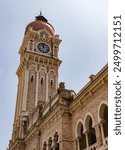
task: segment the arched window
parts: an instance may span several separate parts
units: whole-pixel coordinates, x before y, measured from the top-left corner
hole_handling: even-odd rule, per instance
[[[86,148],[86,138],[84,133],[83,135],[83,124],[80,122],[79,121],[77,128],[77,132],[78,140],[79,150],[82,150]]]
[[[48,150],[51,150],[52,148],[52,138],[50,137],[48,141]]]
[[[108,135],[108,107],[106,106],[104,110],[104,119],[105,121],[103,125],[104,133],[104,137],[107,137]]]
[[[50,81],[50,86],[53,87],[53,80]]]
[[[104,138],[107,137],[108,137],[108,108],[106,104],[102,104],[100,108],[99,115],[100,118],[102,122],[103,128]]]
[[[43,76],[41,79],[41,86],[43,83]]]
[[[58,137],[59,137],[57,132],[55,132],[53,140],[54,142],[54,150],[59,150],[59,148]]]
[[[95,142],[96,144],[96,135],[95,130],[92,125],[93,125],[92,119],[90,115],[88,115],[85,122],[85,126],[87,131],[88,139],[88,145],[90,146],[94,144]]]
[[[95,130],[92,126],[92,118],[90,117],[89,123],[88,126],[89,124],[89,129],[88,136],[89,146],[95,143],[96,143],[96,137]]]
[[[31,82],[33,82],[33,74],[31,77]]]
[[[47,150],[47,145],[45,141],[43,145],[43,150]]]

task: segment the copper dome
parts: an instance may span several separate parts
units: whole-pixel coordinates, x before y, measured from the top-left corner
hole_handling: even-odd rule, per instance
[[[28,24],[26,28],[25,33],[25,35],[28,30],[30,26],[31,28],[32,26],[33,30],[38,31],[44,29],[46,29],[51,35],[55,35],[55,31],[52,25],[48,23],[48,21],[45,17],[40,14],[39,16],[36,16],[36,20],[31,22],[31,23]]]

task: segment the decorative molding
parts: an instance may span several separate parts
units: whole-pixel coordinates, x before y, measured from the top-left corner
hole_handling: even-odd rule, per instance
[[[89,100],[90,99],[92,98],[97,91],[101,90],[101,88],[105,86],[106,83],[107,85],[108,75],[108,69],[107,65],[100,71],[101,72],[97,74],[95,79],[91,82],[88,83],[78,94],[74,96],[74,100],[71,104],[70,107],[72,112],[74,112],[79,107],[82,105],[83,105],[84,102]]]

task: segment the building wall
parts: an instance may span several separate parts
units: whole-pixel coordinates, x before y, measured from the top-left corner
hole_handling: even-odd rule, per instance
[[[108,129],[107,122],[108,80],[108,67],[107,65],[103,68],[95,75],[90,75],[90,81],[77,94],[72,90],[66,89],[64,83],[62,82],[58,85],[58,71],[61,61],[58,57],[59,43],[60,45],[61,40],[59,39],[59,35],[53,35],[47,30],[49,23],[47,28],[42,28],[38,31],[33,29],[31,25],[24,36],[23,42],[19,51],[20,57],[20,63],[17,72],[19,79],[16,108],[15,115],[12,140],[10,141],[9,150],[82,150],[87,148],[87,150],[100,150],[107,149],[107,127]],[[37,47],[37,43],[46,43],[50,48],[50,53],[44,54]],[[35,19],[35,24],[39,25],[43,24],[45,27],[45,18],[41,14],[37,17],[42,19],[40,20]]]
[[[95,93],[93,95],[90,99],[86,100],[83,105],[79,106],[79,108],[77,108],[77,110],[73,113],[72,120],[72,138],[75,139],[73,143],[73,150],[77,150],[78,146],[78,140],[77,142],[78,133],[78,124],[80,121],[83,125],[83,133],[84,133],[86,129],[85,130],[85,125],[87,116],[91,116],[93,121],[93,127],[95,128],[96,132],[96,137],[98,140],[97,139],[98,143],[102,135],[99,132],[97,127],[96,127],[100,122],[99,111],[100,107],[102,104],[106,104],[107,106],[108,100],[108,90],[107,85],[105,85]]]

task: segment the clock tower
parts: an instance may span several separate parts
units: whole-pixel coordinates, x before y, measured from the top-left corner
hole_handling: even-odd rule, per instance
[[[25,124],[27,116],[30,116],[37,108],[40,103],[44,108],[50,101],[56,95],[58,87],[58,69],[60,65],[61,62],[58,57],[59,45],[61,41],[59,38],[59,35],[55,34],[55,31],[53,27],[44,16],[40,13],[40,15],[36,16],[35,20],[28,24],[26,28],[23,41],[19,51],[20,57],[20,62],[19,66],[17,70],[18,80],[18,90],[17,97],[15,114],[13,132],[12,140],[14,141],[18,138],[22,138],[25,128],[22,129],[22,122]]]
[[[107,65],[100,70],[97,74],[90,76],[90,81],[76,94],[73,90],[65,88],[65,82],[58,83],[58,72],[61,62],[58,56],[60,42],[59,35],[55,34],[55,31],[53,27],[44,16],[40,12],[40,15],[36,16],[35,20],[28,24],[26,28],[22,44],[19,51],[20,57],[20,61],[19,66],[17,70],[18,82],[18,87],[16,105],[15,115],[13,127],[12,137],[9,143],[9,150],[79,150],[83,149],[100,150],[108,150],[108,109],[107,105],[108,89],[107,87],[108,83],[108,69]]]

